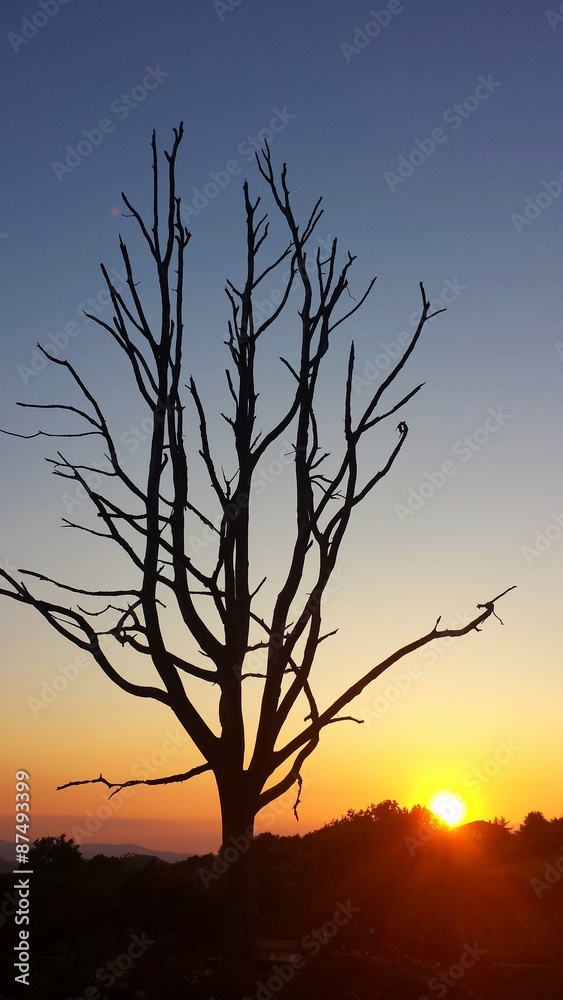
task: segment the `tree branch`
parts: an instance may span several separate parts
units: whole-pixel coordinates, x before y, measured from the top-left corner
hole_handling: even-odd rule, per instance
[[[481,631],[479,626],[494,614],[496,618],[494,604],[516,587],[512,585],[492,600],[482,604],[478,604],[477,608],[483,609],[482,613],[464,626],[457,629],[438,629],[439,620],[429,633],[400,648],[354,683],[326,709],[320,713],[318,720],[293,739],[284,747],[273,754],[276,769],[281,764],[305,743],[313,738],[326,725],[332,721],[338,712],[362,692],[364,688],[400,659],[432,641],[445,637],[457,637],[465,635],[474,630]]]
[[[162,785],[187,781],[193,777],[205,772],[211,770],[211,765],[207,763],[195,767],[184,773],[158,778],[142,779],[132,779],[121,782],[110,782],[100,774],[98,778],[70,781],[62,785],[57,787],[57,790],[63,790],[69,787],[77,786],[92,783],[102,783],[108,787],[116,789],[108,796],[108,800],[118,793],[124,788],[142,784],[147,785]]]

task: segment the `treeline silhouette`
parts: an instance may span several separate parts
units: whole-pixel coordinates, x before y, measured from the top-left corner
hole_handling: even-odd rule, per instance
[[[390,800],[348,814],[305,836],[259,835],[253,843],[260,898],[260,930],[265,947],[296,950],[304,956],[303,967],[278,990],[283,999],[411,1000],[445,996],[491,1000],[560,1000],[563,990],[563,818],[548,820],[539,812],[530,812],[515,831],[503,817],[448,830],[427,809],[417,806],[408,811]],[[77,846],[63,835],[36,841],[30,853],[32,986],[26,995],[43,1000],[114,1000],[168,1000],[181,997],[210,1000],[220,964],[222,867],[215,855],[196,856],[172,865],[142,856],[83,859]],[[0,1000],[9,1000],[25,991],[13,987],[13,874],[1,875],[3,956]],[[259,965],[255,998],[269,1000],[272,964]],[[340,904],[347,917],[335,924],[332,919]]]

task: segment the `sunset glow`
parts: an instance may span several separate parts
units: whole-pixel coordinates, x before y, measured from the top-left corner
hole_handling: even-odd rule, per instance
[[[151,254],[121,192],[146,216],[153,209],[151,131],[160,150],[170,147],[173,127],[185,121],[186,138],[178,158],[177,191],[192,238],[187,249],[183,397],[191,498],[211,526],[188,510],[187,548],[204,574],[214,572],[219,506],[200,453],[198,412],[188,386],[192,377],[210,420],[209,439],[227,480],[239,468],[230,419],[227,279],[241,289],[246,265],[244,180],[271,227],[258,264],[265,269],[286,246],[286,226],[255,163],[255,151],[267,140],[276,172],[285,164],[300,227],[321,194],[323,215],[311,239],[307,260],[317,284],[316,253],[326,262],[336,236],[342,259],[357,257],[336,322],[359,303],[373,275],[379,278],[361,309],[335,328],[318,383],[319,476],[338,469],[344,454],[345,385],[350,346],[354,342],[353,425],[392,371],[418,324],[421,280],[436,314],[412,351],[359,456],[357,491],[384,469],[406,427],[409,433],[390,470],[354,508],[322,608],[322,626],[310,686],[320,712],[396,650],[409,650],[360,691],[303,764],[299,824],[294,813],[296,785],[258,813],[257,831],[301,835],[353,810],[390,799],[406,809],[427,805],[450,826],[504,816],[516,830],[530,809],[560,816],[563,760],[560,581],[563,546],[563,470],[552,451],[562,425],[563,331],[559,289],[563,166],[551,95],[560,85],[562,25],[538,3],[465,5],[386,3],[378,21],[347,4],[230,2],[142,4],[142,17],[131,19],[128,5],[30,4],[4,0],[7,151],[1,168],[6,200],[0,220],[0,268],[3,286],[0,440],[0,569],[18,577],[19,567],[94,593],[139,587],[138,572],[120,546],[90,533],[101,521],[80,485],[51,474],[57,451],[90,469],[94,490],[121,489],[107,470],[107,447],[89,424],[85,438],[47,438],[38,432],[81,434],[79,414],[54,405],[82,406],[68,363],[100,401],[126,476],[142,490],[149,478],[151,412],[112,333],[114,306],[99,265],[103,261],[117,294],[132,306],[119,236],[127,245],[148,323],[160,330],[160,294]],[[203,756],[166,703],[129,694],[111,681],[92,658],[21,601],[0,599],[5,753],[1,782],[0,838],[13,838],[13,774],[23,767],[33,779],[33,837],[66,835],[92,842],[136,843],[180,852],[218,850],[222,830],[216,784],[208,771],[184,783],[135,785],[117,796],[93,778],[152,781],[200,767]],[[295,523],[294,421],[257,464],[249,505],[253,636],[243,669],[247,764],[252,755],[263,686],[265,630],[290,566]],[[259,338],[256,432],[264,441],[294,393],[303,300],[293,285],[283,314]],[[288,289],[289,258],[267,273],[255,296],[255,323],[271,318]],[[149,656],[107,638],[117,667],[130,683],[162,684]],[[171,604],[160,608],[172,650],[203,669],[211,666]],[[212,733],[219,734],[219,688],[183,671],[182,682]],[[98,626],[100,603],[32,576],[22,578],[35,594],[85,608]],[[302,693],[279,736],[280,750],[303,726],[312,706]],[[513,585],[484,626],[459,634],[487,602]],[[311,562],[287,621],[295,620],[314,585],[317,563]],[[214,602],[199,594],[195,603],[222,643],[224,636]],[[438,621],[450,633],[416,648]],[[143,509],[136,497],[127,510],[134,522]],[[166,223],[164,160],[160,214]],[[334,495],[327,508],[331,518],[342,498]],[[327,483],[314,483],[317,504]],[[37,342],[59,363],[48,363]]]
[[[456,826],[464,819],[467,809],[466,804],[460,796],[448,790],[442,790],[434,795],[430,801],[429,806],[430,810],[451,827]]]
[[[0,999],[66,1000],[176,1000],[292,1000],[447,996],[445,1000],[563,1000],[563,760],[561,628],[563,529],[563,311],[562,307],[563,147],[559,126],[563,1],[353,4],[342,0],[217,0],[90,4],[65,0],[2,0],[3,202],[0,217],[0,623],[4,754],[0,777]]]

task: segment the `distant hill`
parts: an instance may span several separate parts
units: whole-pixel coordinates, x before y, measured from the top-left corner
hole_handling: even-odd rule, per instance
[[[143,855],[153,856],[172,864],[177,862],[184,861],[194,855],[189,853],[179,853],[155,850],[151,849],[135,844],[118,844],[90,843],[80,845],[80,850],[84,858],[89,859],[98,854],[102,854],[108,856],[121,857],[126,854]]]
[[[171,864],[186,860],[194,854],[154,850],[135,844],[88,843],[79,846],[84,859],[89,859],[99,854],[116,857],[121,857],[127,854],[152,856]],[[9,841],[0,840],[0,871],[11,871],[16,859],[15,844]]]

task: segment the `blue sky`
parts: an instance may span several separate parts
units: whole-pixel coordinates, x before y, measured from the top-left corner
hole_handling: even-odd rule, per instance
[[[519,589],[505,601],[503,621],[446,656],[452,675],[437,671],[383,729],[349,736],[350,755],[368,747],[375,758],[395,743],[407,746],[412,714],[440,734],[446,703],[451,724],[443,730],[442,751],[478,730],[484,748],[512,735],[524,748],[483,808],[517,814],[522,775],[526,773],[528,807],[560,812],[561,733],[553,707],[561,696],[560,597],[563,497],[559,449],[563,390],[561,70],[563,23],[545,14],[557,6],[541,0],[478,0],[471,4],[408,0],[380,4],[284,0],[106,3],[4,0],[0,12],[3,155],[0,167],[1,427],[37,429],[37,417],[14,408],[15,401],[62,402],[69,392],[59,372],[33,370],[34,345],[59,336],[62,354],[90,375],[122,434],[147,416],[127,386],[125,370],[81,310],[88,297],[108,320],[99,261],[119,269],[118,234],[125,236],[152,304],[151,276],[132,222],[115,213],[122,189],[141,210],[150,205],[150,130],[166,146],[173,126],[184,119],[186,132],[177,178],[192,228],[188,282],[189,360],[214,414],[224,407],[225,277],[238,278],[244,264],[242,181],[266,198],[249,149],[254,137],[270,135],[275,164],[287,161],[295,207],[303,216],[322,193],[326,210],[317,234],[358,255],[351,291],[356,296],[376,273],[375,292],[333,349],[321,410],[328,443],[338,435],[347,343],[354,336],[358,361],[358,405],[380,377],[419,304],[418,281],[449,310],[434,320],[405,378],[405,386],[427,381],[405,415],[412,432],[400,463],[355,521],[343,558],[347,585],[333,599],[343,638],[327,668],[326,691],[338,690],[342,655],[367,662],[427,627],[440,612],[451,617],[515,583]],[[0,490],[0,559],[72,576],[77,566],[100,576],[112,559],[60,534],[58,522],[66,513],[59,482],[50,480],[44,443],[0,438],[0,458],[5,474]],[[70,653],[61,641],[38,629],[32,617],[0,605],[15,725],[33,723],[25,699]],[[292,344],[293,317],[271,339],[262,368],[264,412],[281,402],[287,384],[276,364],[279,344]],[[409,805],[425,782],[412,777],[407,749],[393,787],[371,782],[375,801],[388,794]],[[275,566],[281,556],[268,531],[268,518],[288,501],[282,489],[278,500],[271,493],[255,546]],[[366,805],[367,783],[358,779],[357,801],[347,803],[345,782],[335,794],[335,809]],[[94,696],[118,715],[119,697],[101,685]],[[258,301],[264,309],[283,279],[274,276]],[[82,702],[78,693],[65,695],[66,722]],[[99,771],[99,748],[94,735],[88,760]],[[285,235],[275,219],[271,246],[282,246]],[[42,730],[50,748],[58,738],[46,719]],[[455,470],[431,490],[445,461]],[[429,496],[415,511],[420,486]],[[329,816],[317,803],[314,820]],[[14,737],[20,758],[26,744]]]

